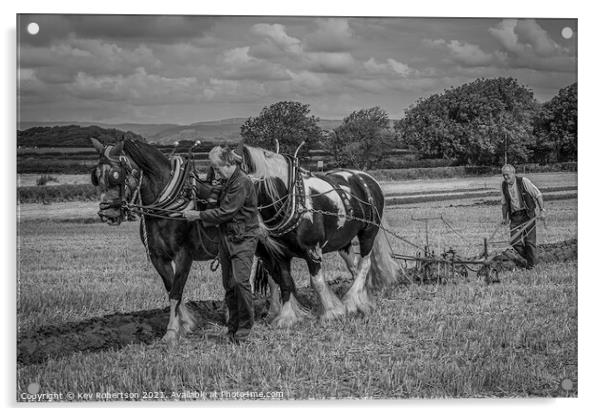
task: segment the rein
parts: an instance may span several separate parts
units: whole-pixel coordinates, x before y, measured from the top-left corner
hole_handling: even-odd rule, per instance
[[[191,169],[190,162],[183,162],[180,157],[172,159],[173,171],[172,169],[171,178],[159,195],[152,203],[145,205],[142,202],[141,195],[139,191],[142,181],[142,171],[137,191],[139,197],[138,203],[134,203],[134,199],[125,204],[124,208],[140,214],[155,218],[164,219],[187,221],[185,217],[181,216],[181,212],[192,200],[196,200],[197,188],[197,182],[204,182],[198,176],[195,170]],[[204,199],[199,202],[209,202]]]

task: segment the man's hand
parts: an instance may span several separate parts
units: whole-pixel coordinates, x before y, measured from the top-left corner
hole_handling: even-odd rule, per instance
[[[539,213],[539,217],[541,220],[545,220],[546,216],[546,210],[542,208]]]
[[[199,217],[200,211],[191,209],[187,209],[182,211],[182,215],[189,221],[194,221],[199,220]]]

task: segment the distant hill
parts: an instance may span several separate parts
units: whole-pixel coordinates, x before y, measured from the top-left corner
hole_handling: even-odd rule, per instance
[[[236,142],[240,140],[240,128],[247,118],[232,118],[223,120],[199,122],[188,125],[168,124],[150,124],[132,123],[114,124],[83,122],[68,122],[64,121],[50,122],[44,122],[24,121],[19,123],[18,145],[25,146],[71,146],[73,127],[79,127],[83,129],[94,126],[103,130],[111,131],[115,130],[118,137],[128,131],[145,138],[149,142],[159,144],[171,144],[176,141],[189,140],[214,140],[230,142]],[[341,124],[341,120],[330,120],[326,119],[319,122],[320,127],[326,130],[331,130]],[[71,130],[68,136],[63,136],[58,132],[64,132],[61,127],[69,127]],[[52,128],[56,130],[36,130],[35,136],[30,130],[36,128]],[[44,132],[48,132],[52,136],[46,136]],[[27,137],[26,142],[20,142]]]
[[[17,131],[17,145],[27,147],[39,146],[40,147],[89,147],[90,143],[89,138],[93,137],[96,138],[105,144],[115,142],[123,136],[145,141],[144,137],[136,133],[129,131],[125,131],[113,128],[107,129],[96,126],[91,126],[83,127],[75,125],[68,125],[64,126],[44,127],[33,127],[23,131]]]
[[[131,131],[144,137],[148,137],[157,134],[158,132],[180,126],[176,124],[150,124],[132,123],[114,124],[91,122],[65,121],[46,122],[24,121],[19,122],[18,129],[23,131],[35,127],[75,126],[87,127],[88,126],[97,126],[104,129],[115,129],[125,131]]]

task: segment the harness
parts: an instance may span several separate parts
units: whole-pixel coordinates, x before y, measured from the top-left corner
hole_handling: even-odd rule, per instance
[[[325,174],[318,174],[316,175],[312,175],[326,182],[332,186],[334,190],[340,197],[343,203],[345,210],[347,216],[354,216],[354,211],[350,199],[350,194],[344,190],[342,188],[334,179],[330,177]]]
[[[142,205],[141,197],[139,197],[139,204],[127,204],[130,206],[145,211],[145,214],[155,214],[179,212],[186,208],[191,199],[195,200],[198,176],[196,174],[192,175],[192,164],[188,161],[186,161],[180,156],[170,158],[171,168],[170,180],[153,203],[146,205]]]
[[[358,179],[363,188],[365,195],[369,198],[367,203],[358,198],[354,198],[360,202],[360,206],[365,217],[366,217],[365,212],[363,206],[368,204],[371,208],[369,214],[366,219],[369,221],[374,221],[374,215],[376,208],[374,204],[374,199],[372,193],[369,188],[366,182],[362,176],[356,174],[349,170],[341,169],[334,172],[340,171],[349,173],[354,175],[354,177]]]
[[[332,186],[332,190],[324,193],[335,191],[344,203],[346,218],[361,220],[354,216],[354,210],[351,204],[351,198],[358,201],[362,213],[363,221],[367,226],[373,223],[378,213],[374,204],[374,198],[365,180],[354,172],[344,169],[334,170],[322,175],[317,175],[300,167],[297,157],[282,154],[288,160],[289,172],[289,178],[288,189],[291,190],[286,196],[267,205],[259,206],[259,210],[274,206],[279,207],[275,215],[269,220],[264,220],[265,227],[269,235],[273,237],[278,237],[288,233],[298,227],[304,212],[316,212],[328,215],[333,214],[315,209],[309,209],[305,207],[305,200],[311,195],[306,195],[302,174],[313,176],[325,181]],[[335,172],[348,172],[358,179],[369,202],[367,202],[344,190],[338,183],[327,175]],[[367,205],[371,208],[366,212],[363,205]]]
[[[276,237],[281,236],[291,231],[298,226],[301,220],[301,214],[306,211],[304,206],[306,195],[298,159],[293,156],[282,154],[287,159],[289,168],[289,181],[288,186],[289,192],[271,220],[264,220],[265,227],[269,235]],[[273,205],[278,206],[278,200],[277,202],[267,205],[257,207],[261,210]],[[283,219],[277,220],[281,215],[283,215]]]

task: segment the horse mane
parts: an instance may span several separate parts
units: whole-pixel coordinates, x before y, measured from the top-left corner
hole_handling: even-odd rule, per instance
[[[261,148],[243,145],[243,165],[246,169],[248,174],[257,179],[274,178],[281,178],[286,184],[288,181],[288,161],[283,155],[267,150]]]
[[[249,175],[254,182],[262,182],[264,188],[267,194],[271,199],[275,200],[281,197],[278,192],[275,179],[280,179],[288,188],[289,180],[289,162],[283,155],[267,150],[261,148],[244,145],[242,147],[242,156],[243,160],[241,166],[244,171]]]
[[[159,150],[155,147],[147,143],[141,141],[130,139],[124,139],[124,152],[131,157],[134,162],[147,174],[159,176],[163,173],[159,170],[164,169],[169,173],[171,169],[171,165],[168,158]]]

